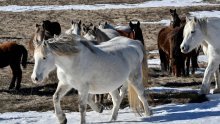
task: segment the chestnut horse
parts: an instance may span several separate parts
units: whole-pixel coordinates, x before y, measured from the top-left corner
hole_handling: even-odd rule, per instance
[[[46,20],[41,23],[43,23],[42,25],[36,24],[36,28],[34,34],[29,42],[29,50],[32,56],[34,51],[34,46],[36,46],[32,43],[36,41],[37,42],[43,42],[41,41],[46,40],[54,37],[54,35],[59,35],[61,32],[61,27],[59,23],[57,22],[52,22],[48,20]]]
[[[5,42],[1,44],[0,45],[0,60],[1,58],[0,64],[0,68],[7,67],[5,66],[10,66],[10,67],[12,71],[13,76],[10,84],[9,89],[13,89],[15,87],[16,90],[18,90],[20,89],[20,85],[22,78],[22,71],[20,65],[21,63],[24,69],[25,67],[26,69],[27,59],[27,52],[26,48],[22,45],[20,45],[15,42]],[[15,81],[16,83],[16,88],[15,85]]]

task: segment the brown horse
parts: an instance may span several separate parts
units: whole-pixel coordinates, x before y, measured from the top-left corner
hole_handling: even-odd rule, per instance
[[[57,22],[52,22],[48,20],[45,21],[44,22],[43,20],[42,25],[36,24],[36,28],[34,33],[30,41],[29,42],[29,51],[31,55],[33,55],[34,49],[34,44],[32,43],[36,42],[38,43],[43,41],[44,40],[48,40],[49,38],[53,38],[55,34],[56,35],[59,35],[61,32],[61,27],[59,23]]]
[[[172,72],[175,76],[179,76],[183,75],[183,76],[187,75],[188,77],[189,73],[190,61],[191,59],[192,67],[192,73],[194,73],[196,68],[198,67],[197,61],[197,57],[198,55],[196,50],[194,50],[191,52],[187,54],[185,54],[181,53],[180,49],[180,45],[183,39],[183,35],[184,21],[182,22],[178,15],[177,16],[176,10],[171,10],[170,8],[170,12],[173,19],[173,21],[170,26],[171,27],[166,27],[160,30],[159,34],[158,35],[158,47],[160,56],[161,64],[161,70],[164,71]],[[185,65],[187,70],[185,71]]]
[[[5,67],[9,65],[11,68],[13,75],[9,88],[9,89],[13,89],[14,88],[14,86],[16,90],[18,90],[20,89],[20,85],[22,78],[22,71],[20,65],[21,63],[24,69],[25,67],[26,69],[27,59],[27,52],[26,48],[22,45],[19,45],[15,42],[5,42],[1,44],[0,45],[0,60],[1,58],[0,64],[0,68],[1,68]],[[15,82],[17,83],[16,86],[16,88],[15,86]]]

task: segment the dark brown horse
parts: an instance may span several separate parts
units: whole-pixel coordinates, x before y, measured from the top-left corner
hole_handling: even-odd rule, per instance
[[[21,63],[24,69],[25,67],[26,69],[27,59],[27,52],[26,48],[22,45],[20,45],[14,42],[5,42],[1,44],[0,45],[0,57],[1,61],[0,62],[0,68],[7,67],[5,66],[10,66],[12,71],[13,76],[10,84],[9,89],[13,89],[15,87],[16,90],[18,90],[20,89],[20,85],[22,78],[22,71],[20,65]],[[15,85],[15,81],[16,83],[16,88]]]
[[[188,76],[189,74],[190,62],[191,60],[192,74],[196,73],[195,72],[196,68],[198,68],[198,65],[197,60],[198,54],[196,49],[193,50],[189,53],[185,54],[181,52],[180,46],[183,40],[183,32],[184,26],[180,26],[182,27],[176,27],[173,31],[173,39],[171,40],[171,44],[173,44],[173,47],[171,49],[172,53],[171,55],[172,61],[171,65],[173,65],[173,71],[176,76],[184,75]],[[185,69],[185,65],[186,67],[186,72]]]
[[[53,38],[55,34],[56,35],[59,35],[61,32],[61,27],[59,23],[57,22],[52,22],[48,20],[45,21],[44,22],[43,20],[42,25],[36,24],[36,28],[34,33],[30,41],[29,42],[29,51],[31,55],[33,55],[34,49],[34,44],[32,43],[36,42],[39,43],[37,42],[42,42],[44,40],[48,40],[49,38]]]

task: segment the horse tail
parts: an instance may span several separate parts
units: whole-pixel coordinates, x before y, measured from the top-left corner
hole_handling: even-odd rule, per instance
[[[20,49],[22,53],[22,60],[21,65],[22,63],[23,68],[26,68],[27,62],[28,53],[26,48],[22,45],[20,45]]]
[[[142,81],[145,86],[148,86],[145,84],[148,84],[148,76],[149,78],[148,73],[148,57],[147,59],[148,54],[146,52],[144,48],[144,56],[142,62],[142,66],[143,80]]]
[[[133,86],[131,83],[128,83],[128,98],[130,107],[133,111],[134,112],[141,116],[142,116],[142,113],[144,109],[144,107],[140,100],[139,101],[138,95]]]

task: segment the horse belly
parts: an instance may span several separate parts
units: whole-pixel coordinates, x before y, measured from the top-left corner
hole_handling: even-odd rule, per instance
[[[120,72],[116,72],[106,75],[104,74],[101,78],[101,75],[96,77],[100,77],[99,78],[95,78],[95,80],[91,80],[91,84],[88,86],[90,86],[89,91],[90,93],[95,94],[99,94],[108,93],[118,88],[122,85],[127,81],[129,75],[128,71],[126,72],[127,71],[122,72],[118,71]]]
[[[89,93],[94,94],[101,94],[108,93],[117,89],[124,84],[125,81],[126,83],[126,80],[119,80],[121,81],[106,82],[94,83],[89,86]]]

